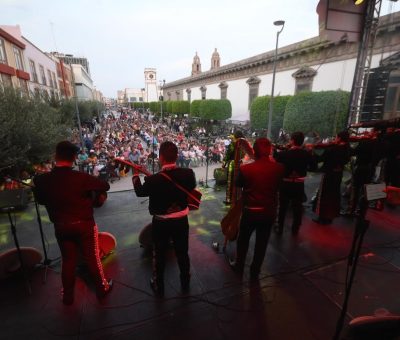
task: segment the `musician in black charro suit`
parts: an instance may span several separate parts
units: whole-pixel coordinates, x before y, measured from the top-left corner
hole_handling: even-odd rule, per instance
[[[304,134],[301,132],[295,132],[291,134],[290,141],[290,146],[285,150],[278,152],[275,149],[274,158],[285,166],[285,171],[283,181],[279,193],[279,202],[278,225],[275,230],[278,235],[283,234],[284,223],[287,209],[291,201],[293,214],[292,229],[292,234],[296,235],[299,231],[302,220],[303,209],[302,204],[305,196],[304,187],[304,181],[307,174],[307,170],[312,170],[315,168],[314,159],[311,153],[302,147],[304,140]]]
[[[67,141],[59,142],[56,148],[56,166],[51,172],[40,175],[34,178],[35,190],[35,196],[39,204],[45,205],[50,219],[54,224],[56,238],[62,254],[62,269],[63,303],[69,305],[73,303],[74,297],[75,273],[78,257],[78,250],[80,250],[91,274],[94,279],[98,297],[102,299],[111,289],[113,281],[105,279],[98,251],[98,231],[93,215],[93,192],[101,193],[106,191],[110,188],[108,183],[86,173],[75,171],[72,168],[78,149],[75,145]]]
[[[345,165],[349,162],[350,156],[349,135],[348,131],[343,131],[338,133],[335,142],[325,150],[321,156],[316,156],[317,160],[324,163],[320,169],[323,173],[318,191],[317,200],[315,210],[317,217],[312,220],[319,224],[328,224],[332,223],[333,219],[338,216],[340,212],[341,196],[341,184]]]
[[[190,275],[190,260],[188,254],[188,231],[189,233],[187,194],[181,190],[165,177],[159,173],[146,177],[143,185],[136,170],[132,179],[135,192],[138,197],[144,197],[149,196],[149,211],[152,216],[152,234],[154,246],[153,257],[153,274],[150,280],[151,287],[157,296],[162,297],[164,294],[164,273],[166,253],[170,239],[172,239],[176,256],[180,270],[180,275],[181,287],[183,291],[187,291],[189,287]],[[161,144],[159,160],[162,167],[162,172],[166,174],[173,180],[190,192],[196,185],[195,175],[192,169],[176,167],[176,161],[178,153],[178,149],[174,143],[168,141]]]

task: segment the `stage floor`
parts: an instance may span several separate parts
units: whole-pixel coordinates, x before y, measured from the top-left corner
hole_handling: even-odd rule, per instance
[[[114,278],[114,290],[101,304],[97,301],[85,270],[80,268],[74,305],[65,307],[60,300],[61,285],[59,252],[45,208],[40,207],[49,258],[54,260],[48,269],[45,283],[45,268],[39,268],[29,275],[32,292],[30,296],[23,277],[12,277],[0,281],[0,318],[1,322],[0,339],[222,339],[329,339],[333,336],[343,297],[347,258],[353,238],[354,220],[338,217],[331,226],[315,225],[309,208],[305,209],[304,223],[298,236],[294,238],[289,231],[290,219],[286,222],[286,229],[282,237],[272,234],[258,285],[249,281],[247,266],[243,279],[238,278],[227,264],[226,254],[212,247],[213,242],[223,243],[219,222],[228,209],[223,204],[225,188],[203,188],[203,202],[200,210],[190,214],[190,252],[192,277],[190,291],[186,296],[180,292],[178,268],[172,250],[168,261],[165,276],[165,299],[161,300],[154,297],[148,283],[151,272],[151,257],[138,243],[138,233],[150,220],[145,199],[136,197],[133,191],[111,192],[104,206],[96,210],[96,219],[100,230],[110,232],[116,237],[118,244],[115,252],[104,260],[106,276]],[[367,217],[371,222],[365,238],[346,323],[353,317],[373,314],[378,308],[384,308],[395,314],[400,314],[400,298],[398,294],[400,268],[400,208],[381,211],[370,210]],[[15,213],[17,234],[21,245],[34,247],[43,252],[34,204],[30,204],[27,209]],[[7,215],[3,212],[0,216],[0,253],[14,247]],[[310,197],[318,182],[318,177],[310,178],[308,197]],[[230,243],[227,249],[228,255],[234,253],[235,243]]]

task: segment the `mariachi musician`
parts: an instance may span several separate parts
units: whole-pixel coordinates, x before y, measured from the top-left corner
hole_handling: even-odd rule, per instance
[[[138,169],[134,167],[134,173],[132,180],[135,192],[138,197],[149,197],[149,211],[152,216],[153,262],[153,273],[150,279],[150,285],[156,296],[159,297],[164,297],[164,272],[166,261],[166,253],[170,239],[172,239],[180,271],[180,279],[182,291],[188,291],[190,282],[190,261],[188,253],[188,245],[189,225],[188,218],[189,208],[187,195],[179,186],[190,192],[196,187],[196,182],[195,175],[192,169],[184,168],[177,168],[176,163],[178,155],[178,150],[176,145],[169,141],[165,141],[160,146],[160,154],[159,159],[162,169],[160,172],[146,177],[143,184],[139,177]]]
[[[77,156],[78,148],[69,141],[63,141],[57,144],[55,157],[56,165],[51,172],[39,175],[34,178],[34,193],[39,204],[45,205],[50,219],[55,228],[55,235],[61,251],[62,259],[62,300],[65,305],[72,305],[74,298],[75,273],[78,257],[78,249],[82,252],[83,257],[94,280],[98,299],[102,298],[109,293],[112,287],[112,280],[107,280],[104,275],[102,264],[99,257],[98,246],[98,231],[93,215],[93,192],[101,194],[106,192],[110,187],[108,183],[91,175],[73,170],[72,166]]]
[[[244,156],[246,152],[250,158],[254,157],[253,151],[248,141],[244,139],[243,131],[237,130],[231,137],[231,142],[228,147],[226,151],[222,168],[227,168],[227,175],[226,198],[224,202],[225,204],[229,205],[237,199],[234,196],[235,192],[235,183],[239,166],[240,161]]]
[[[274,231],[280,236],[283,232],[285,217],[290,201],[292,205],[293,217],[292,226],[291,230],[293,235],[298,234],[302,219],[302,215],[303,209],[302,204],[305,198],[304,185],[305,178],[308,170],[315,170],[314,159],[311,152],[303,148],[304,134],[298,131],[291,134],[290,139],[290,143],[286,146],[284,150],[280,151],[275,150],[274,155],[276,161],[283,164],[285,168],[284,178],[279,193],[279,202],[278,225]]]
[[[321,156],[316,156],[317,162],[324,162],[320,169],[323,173],[317,195],[316,201],[315,212],[317,217],[312,220],[319,224],[330,224],[340,213],[341,184],[343,175],[344,167],[350,160],[350,156],[349,135],[348,131],[343,131],[338,133],[334,142],[325,146],[324,144],[314,146],[314,148],[323,148],[324,150]]]
[[[356,147],[351,149],[351,156],[354,156],[355,158],[352,174],[350,195],[348,208],[343,214],[350,216],[357,212],[360,197],[362,193],[363,186],[371,182],[375,173],[375,169],[378,163],[384,156],[384,152],[382,144],[376,132],[373,131],[367,135],[355,136],[350,137],[350,141],[357,143]]]

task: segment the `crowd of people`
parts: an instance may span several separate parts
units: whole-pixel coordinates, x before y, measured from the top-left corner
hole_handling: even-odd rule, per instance
[[[103,116],[101,123],[95,123],[90,127],[83,127],[82,134],[84,147],[80,151],[77,162],[80,169],[95,176],[104,176],[111,179],[121,176],[125,176],[128,170],[125,165],[116,163],[115,159],[120,158],[143,167],[148,171],[156,172],[160,169],[159,160],[159,146],[164,141],[172,141],[178,148],[178,155],[177,164],[181,167],[186,168],[206,165],[207,160],[210,163],[219,163],[223,160],[226,148],[230,142],[228,138],[218,137],[213,139],[206,136],[206,132],[203,127],[191,128],[187,119],[180,118],[159,120],[146,113],[141,113],[137,111],[128,111],[123,113],[109,112]],[[73,141],[77,146],[81,144],[79,135],[76,131]]]

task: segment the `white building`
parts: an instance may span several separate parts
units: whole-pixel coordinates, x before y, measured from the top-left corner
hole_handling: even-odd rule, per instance
[[[93,88],[94,90],[93,82],[90,76],[82,64],[71,64],[73,75],[73,79],[75,83],[76,97],[77,95],[78,100],[94,100],[93,93]]]
[[[270,95],[271,91],[274,55],[274,50],[245,59],[223,66],[219,66],[219,54],[213,53],[212,60],[212,68],[207,71],[201,72],[200,57],[196,54],[193,60],[192,69],[192,76],[167,83],[163,88],[164,100],[228,99],[232,105],[232,120],[249,121],[249,111],[252,100],[257,96]],[[292,95],[301,91],[343,90],[351,91],[359,44],[344,39],[337,42],[331,42],[319,37],[317,37],[279,48],[278,53],[274,96],[285,95]],[[390,56],[394,55],[400,51],[400,11],[380,18],[378,30],[373,52],[371,68],[376,68]],[[384,118],[391,118],[396,112],[389,112],[385,111]]]

